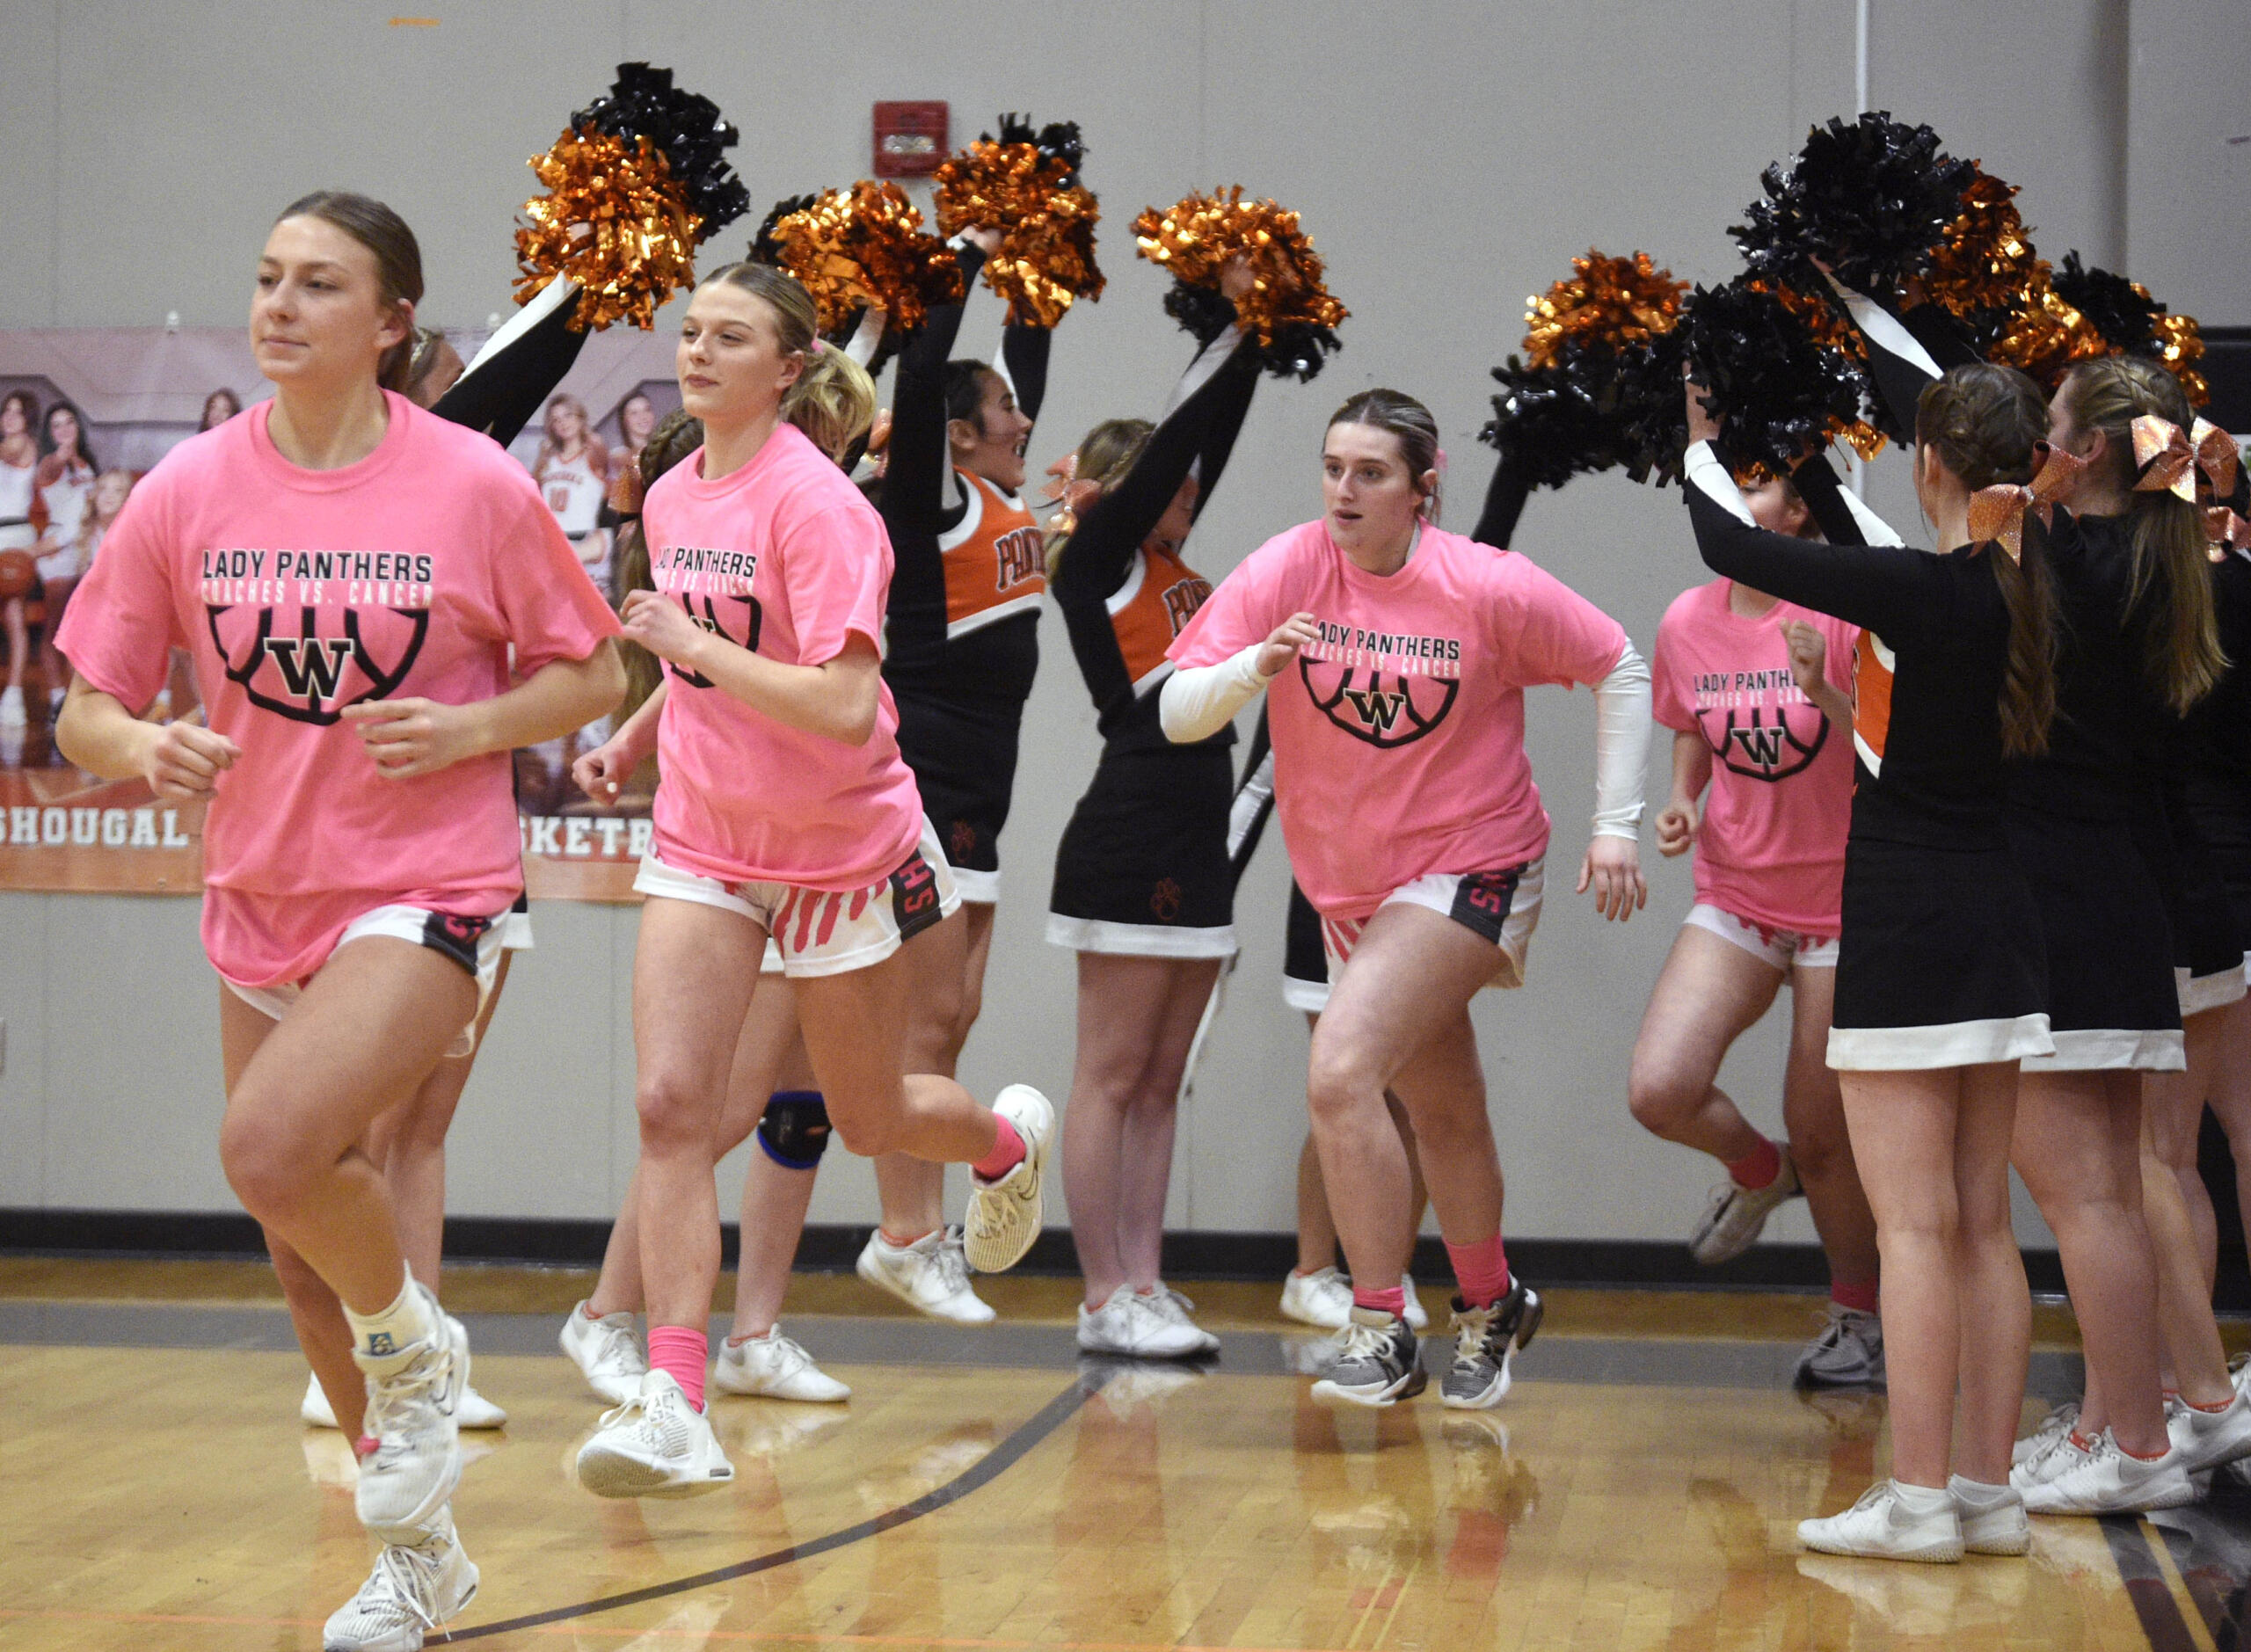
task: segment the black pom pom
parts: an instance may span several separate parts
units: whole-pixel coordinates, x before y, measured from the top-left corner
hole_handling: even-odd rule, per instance
[[[1504,388],[1493,399],[1495,416],[1481,431],[1479,439],[1497,448],[1531,487],[1561,487],[1574,476],[1622,468],[1637,483],[1655,476],[1659,484],[1679,477],[1686,430],[1679,389],[1681,353],[1676,331],[1621,351],[1606,342],[1567,338],[1547,367],[1528,368],[1515,355],[1492,374]]]
[[[1785,473],[1808,455],[1825,446],[1834,430],[1859,417],[1863,387],[1854,364],[1839,351],[1819,341],[1779,297],[1740,277],[1717,288],[1697,287],[1686,302],[1680,334],[1700,382],[1711,391],[1721,422],[1721,443],[1737,462],[1754,462]]]
[[[1789,171],[1771,164],[1761,177],[1766,198],[1746,208],[1747,223],[1731,227],[1752,273],[1818,291],[1822,284],[1810,260],[1818,256],[1850,287],[1876,294],[1894,293],[1907,277],[1925,273],[1943,231],[1960,211],[1963,193],[1977,173],[1974,164],[1943,155],[1938,136],[1928,125],[1906,126],[1883,112],[1868,112],[1849,125],[1838,117],[1813,130]]]
[[[775,237],[775,228],[783,218],[813,207],[819,197],[813,194],[805,194],[779,200],[765,216],[754,236],[747,256],[747,261],[779,266],[782,262],[780,247]]]
[[[669,69],[654,69],[644,62],[619,64],[617,77],[608,94],[571,117],[573,127],[590,126],[623,139],[645,136],[666,156],[674,177],[683,184],[688,207],[703,219],[700,235],[705,237],[743,215],[750,207],[747,190],[721,153],[739,142],[739,131],[722,119],[718,106],[707,98],[676,89]]]
[[[1318,375],[1329,356],[1342,346],[1334,331],[1327,327],[1302,322],[1285,324],[1278,328],[1271,342],[1258,352],[1264,371],[1278,378],[1293,377],[1306,382]],[[1203,345],[1207,345],[1237,323],[1235,305],[1214,288],[1176,280],[1163,302],[1164,310]]]
[[[1035,130],[1029,116],[1009,112],[1000,116],[1000,130],[997,141],[989,134],[980,134],[980,140],[1004,144],[1025,143],[1033,145],[1044,158],[1061,161],[1067,171],[1061,181],[1066,187],[1079,186],[1084,150],[1080,127],[1075,121],[1053,122]]]
[[[2054,272],[2051,283],[2057,295],[2083,315],[2107,345],[2123,353],[2157,358],[2162,351],[2156,331],[2156,318],[2167,309],[2126,278],[2099,267],[2084,265],[2077,250],[2067,253],[2061,266]]]

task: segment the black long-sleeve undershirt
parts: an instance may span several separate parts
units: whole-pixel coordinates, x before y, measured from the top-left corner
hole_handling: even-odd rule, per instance
[[[525,306],[546,310],[518,335],[479,357],[430,409],[441,417],[485,434],[506,448],[535,416],[575,363],[587,335],[570,324],[579,293],[575,285],[558,277]]]
[[[1193,469],[1200,482],[1191,522],[1212,499],[1257,389],[1260,362],[1255,345],[1246,336],[1204,383],[1158,424],[1126,478],[1081,513],[1052,578],[1051,590],[1064,615],[1075,657],[1097,711],[1097,725],[1108,745],[1159,747],[1168,745],[1158,719],[1155,695],[1137,696],[1108,608],[1109,600],[1125,586],[1138,553]],[[1212,738],[1214,742],[1232,740],[1232,726]]]

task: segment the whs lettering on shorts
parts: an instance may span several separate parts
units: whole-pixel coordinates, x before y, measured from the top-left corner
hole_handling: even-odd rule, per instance
[[[1431,732],[1446,717],[1458,695],[1462,644],[1457,637],[1372,631],[1356,626],[1317,621],[1318,640],[1299,651],[1299,671],[1313,703],[1337,728],[1362,741],[1384,748],[1408,745]]]
[[[753,593],[759,561],[757,553],[734,549],[685,546],[660,546],[651,557],[654,588],[676,599],[696,625],[754,652],[762,630],[762,607]],[[668,674],[699,689],[714,686],[704,675],[667,664]]]
[[[1730,772],[1761,781],[1778,782],[1801,772],[1816,759],[1829,736],[1829,720],[1797,685],[1792,673],[1787,668],[1696,673],[1692,680],[1695,717],[1710,749]]]
[[[434,590],[434,557],[428,553],[220,548],[202,551],[198,589],[213,642],[229,680],[242,688],[253,706],[294,720],[324,725],[338,722],[342,707],[395,694],[410,672],[426,637]]]

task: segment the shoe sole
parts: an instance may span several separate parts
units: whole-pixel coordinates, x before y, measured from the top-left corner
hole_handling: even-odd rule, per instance
[[[1959,1562],[1966,1551],[1963,1544],[1941,1545],[1917,1551],[1900,1551],[1858,1547],[1811,1539],[1801,1530],[1798,1539],[1806,1548],[1819,1553],[1857,1558],[1868,1558],[1929,1564],[1951,1564]]]
[[[1971,1541],[1964,1539],[1964,1553],[1992,1556],[2021,1557],[2029,1554],[2030,1545],[2029,1532],[2010,1539]]]
[[[1016,1241],[1002,1241],[972,1232],[965,1234],[965,1255],[972,1268],[980,1273],[1003,1273],[1021,1261],[1038,1238],[1044,1225],[1045,1161],[1054,1133],[1055,1117],[1053,1103],[1043,1100],[1047,1115],[1044,1126],[1024,1142],[1027,1150],[1025,1164],[1029,1168],[1034,1192],[1026,1205],[1029,1214]],[[988,1190],[975,1186],[973,1178],[972,1212]]]
[[[1367,1392],[1344,1387],[1326,1378],[1315,1383],[1309,1394],[1314,1400],[1326,1403],[1344,1403],[1365,1408],[1382,1408],[1421,1394],[1427,1386],[1427,1375],[1419,1364],[1397,1382],[1377,1391]]]
[[[841,1394],[812,1395],[788,1393],[768,1387],[734,1386],[715,1371],[712,1379],[712,1386],[723,1393],[739,1397],[770,1398],[787,1402],[811,1404],[839,1404],[849,1399],[849,1386]]]
[[[1349,1312],[1345,1316],[1332,1320],[1316,1317],[1306,1312],[1294,1309],[1285,1303],[1278,1310],[1283,1318],[1316,1328],[1329,1330],[1341,1329],[1349,1321]],[[1417,1328],[1411,1319],[1408,1321],[1411,1328]]]
[[[636,1459],[607,1452],[581,1452],[575,1465],[581,1486],[594,1495],[615,1499],[649,1498],[688,1498],[722,1489],[734,1480],[732,1466],[702,1478],[682,1479]]]
[[[880,1265],[870,1263],[864,1250],[856,1266],[856,1272],[863,1281],[882,1291],[928,1317],[951,1323],[968,1325],[991,1323],[997,1316],[989,1305],[978,1301],[981,1313],[956,1312],[947,1307],[925,1304],[892,1279]]]
[[[2054,1517],[2094,1518],[2113,1515],[2127,1515],[2154,1512],[2192,1505],[2199,1499],[2193,1483],[2180,1492],[2167,1492],[2160,1496],[2128,1500],[2111,1507],[2037,1506],[2030,1493],[2024,1494],[2027,1514]]]

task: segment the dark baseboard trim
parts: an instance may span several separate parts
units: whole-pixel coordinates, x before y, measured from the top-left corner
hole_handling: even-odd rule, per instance
[[[1827,1274],[1818,1248],[1799,1244],[1760,1245],[1730,1264],[1710,1270],[1695,1265],[1684,1245],[1655,1241],[1511,1238],[1512,1265],[1543,1285],[1805,1291],[1825,1289]],[[0,1208],[0,1253],[45,1255],[251,1257],[265,1254],[258,1225],[243,1213]],[[598,1265],[609,1229],[605,1221],[455,1217],[447,1222],[446,1250],[448,1262],[565,1266]],[[1282,1233],[1189,1232],[1166,1236],[1165,1272],[1181,1279],[1279,1279],[1295,1263],[1295,1239]],[[866,1226],[818,1225],[807,1227],[800,1241],[797,1266],[809,1271],[849,1271],[870,1232]],[[1037,1242],[1020,1270],[1067,1277],[1076,1271],[1068,1231],[1050,1229]],[[2061,1269],[2053,1251],[2034,1251],[2025,1256],[2031,1287],[2043,1293],[2063,1290]],[[1444,1248],[1436,1240],[1419,1241],[1413,1267],[1418,1277],[1436,1284],[1449,1277]],[[2241,1260],[2222,1257],[2222,1308],[2251,1307]],[[735,1226],[723,1228],[725,1263],[732,1267],[737,1252]]]

